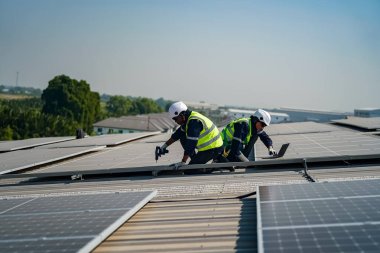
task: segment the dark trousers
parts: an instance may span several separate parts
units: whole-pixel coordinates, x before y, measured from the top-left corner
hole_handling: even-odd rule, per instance
[[[192,164],[205,164],[211,160],[217,159],[222,153],[223,151],[223,146],[220,147],[198,152],[189,158],[191,158],[189,165]],[[190,174],[207,173],[211,173],[213,169],[202,169],[198,170],[191,170],[185,171],[185,174]],[[186,138],[182,138],[181,137],[180,142],[183,148],[184,147],[186,142]]]
[[[215,148],[204,151],[200,151],[190,157],[191,159],[192,160],[188,163],[191,164],[205,164],[211,160],[216,159],[223,151],[223,147],[218,147],[220,148]],[[184,137],[180,139],[180,142],[183,148],[185,147],[186,141],[186,137]]]

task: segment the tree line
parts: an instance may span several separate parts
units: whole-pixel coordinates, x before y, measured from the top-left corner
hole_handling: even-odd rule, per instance
[[[0,100],[0,140],[15,140],[38,137],[61,136],[70,136],[75,135],[76,129],[82,129],[89,134],[93,134],[93,123],[109,117],[117,117],[131,115],[163,112],[171,102],[161,98],[156,101],[152,99],[142,97],[114,96],[107,96],[107,101],[102,101],[98,92],[91,91],[90,86],[86,81],[82,80],[78,81],[65,75],[61,75],[53,78],[49,83],[47,88],[42,91],[41,97],[31,98],[20,100]]]

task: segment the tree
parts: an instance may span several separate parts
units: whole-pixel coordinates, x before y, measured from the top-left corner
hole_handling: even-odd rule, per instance
[[[106,104],[106,108],[109,114],[109,116],[116,117],[125,116],[129,114],[132,108],[132,100],[129,98],[122,96],[119,95],[115,96],[111,96],[107,102]]]
[[[44,104],[42,110],[44,114],[58,115],[62,116],[73,122],[73,124],[77,124],[87,132],[92,133],[92,124],[100,118],[100,97],[98,93],[90,91],[90,86],[85,80],[78,81],[69,77],[64,75],[54,77],[50,82],[48,86],[43,92],[41,97]]]

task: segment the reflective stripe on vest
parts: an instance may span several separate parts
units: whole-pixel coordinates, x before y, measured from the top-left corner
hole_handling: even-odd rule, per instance
[[[241,118],[230,122],[222,131],[221,135],[223,140],[223,145],[226,147],[231,145],[232,144],[232,140],[234,139],[244,144],[245,145],[247,145],[252,135],[251,130],[252,129],[251,122],[250,118]],[[235,130],[234,127],[235,123],[243,123],[241,122],[245,122],[248,124],[249,128],[248,134],[244,140],[238,139],[240,138],[235,138],[234,135]]]
[[[214,148],[220,147],[223,145],[223,141],[217,128],[208,118],[197,112],[193,111],[190,115],[188,119],[188,121],[186,125],[186,135],[187,139],[196,140],[198,140],[196,147],[199,151],[203,151],[208,150]],[[200,133],[199,137],[191,137],[187,136],[187,131],[190,120],[199,120],[202,124],[203,128],[201,132]]]

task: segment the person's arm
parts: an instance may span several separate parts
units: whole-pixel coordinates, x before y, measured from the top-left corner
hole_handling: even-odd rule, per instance
[[[265,131],[264,131],[260,134],[259,135],[260,139],[263,143],[268,149],[273,146],[273,143],[271,139]]]
[[[171,136],[169,140],[168,140],[161,146],[161,150],[164,150],[165,149],[173,143],[180,139],[181,135],[185,134],[184,133],[183,129],[180,126]]]
[[[275,149],[273,147],[273,143],[271,139],[265,131],[263,131],[259,136],[261,140],[268,149],[269,155],[275,155],[277,153]]]

